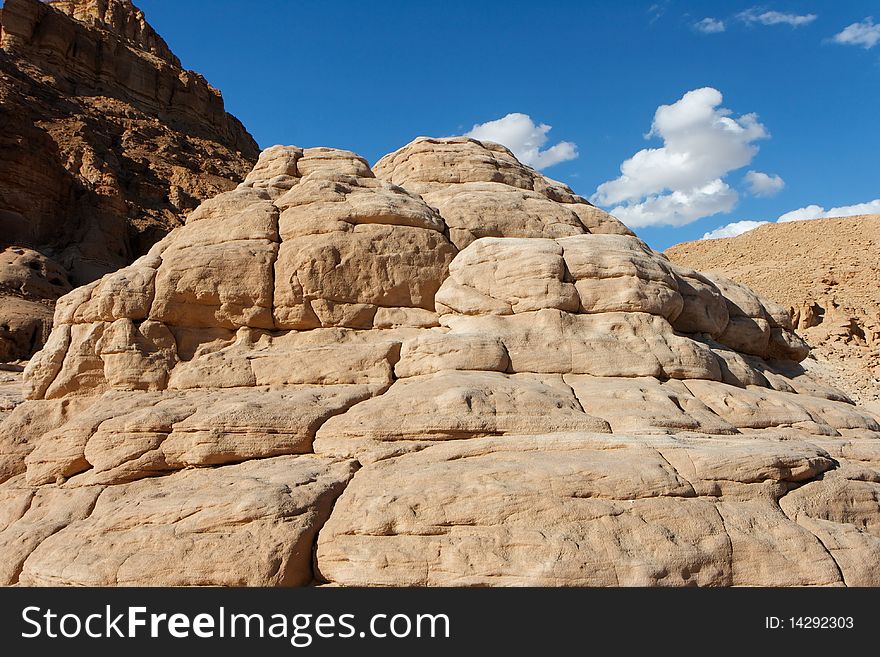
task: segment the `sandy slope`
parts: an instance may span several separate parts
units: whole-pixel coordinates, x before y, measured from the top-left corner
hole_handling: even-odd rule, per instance
[[[673,261],[703,271],[715,271],[746,284],[763,294],[791,308],[797,322],[798,331],[814,348],[812,357],[803,363],[857,399],[865,402],[880,401],[880,215],[861,216],[765,225],[738,237],[685,243],[670,248],[665,254]]]

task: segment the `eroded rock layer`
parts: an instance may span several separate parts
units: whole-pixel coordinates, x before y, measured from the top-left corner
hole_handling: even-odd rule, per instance
[[[225,111],[221,94],[196,73],[186,70],[129,0],[6,0],[0,12],[0,361],[26,358],[42,346],[48,333],[54,301],[74,285],[82,285],[131,262],[182,221],[200,202],[235,186],[249,171],[258,155],[258,146],[238,121]]]
[[[520,164],[502,147],[467,139],[419,139],[369,168],[363,159],[345,150],[277,146],[267,150],[241,185],[204,203],[137,262],[59,299],[49,342],[25,370],[26,399],[0,424],[0,548],[8,584],[420,585],[877,585],[880,548],[880,424],[876,417],[799,367],[809,349],[793,330],[789,313],[737,283],[675,265],[563,186]]]

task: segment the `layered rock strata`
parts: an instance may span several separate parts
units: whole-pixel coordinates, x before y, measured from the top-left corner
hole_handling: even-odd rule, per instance
[[[797,364],[808,354],[786,311],[734,282],[677,266],[630,234],[618,221],[517,161],[502,147],[471,139],[419,139],[369,168],[357,154],[327,148],[272,147],[238,188],[207,201],[136,263],[60,298],[50,339],[25,372],[27,399],[0,425],[0,546],[6,584],[439,585],[877,585],[880,538],[880,424],[874,415],[814,379]]]
[[[182,221],[200,202],[235,186],[251,168],[258,155],[258,146],[238,121],[226,112],[221,95],[196,73],[186,70],[129,0],[6,0],[0,12],[0,360],[25,358],[40,348],[49,332],[53,302],[73,285],[82,285],[131,262]]]

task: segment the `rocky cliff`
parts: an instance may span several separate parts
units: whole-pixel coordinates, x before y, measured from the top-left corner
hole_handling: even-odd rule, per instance
[[[326,148],[272,147],[239,187],[205,202],[137,262],[59,299],[51,338],[25,371],[27,398],[0,427],[0,580],[23,585],[569,585],[880,585],[880,422],[844,394],[815,380],[799,364],[809,350],[794,331],[788,311],[736,282],[674,264],[565,187],[522,165],[504,147],[463,138],[419,139],[370,167],[354,153]]]
[[[7,0],[0,12],[0,360],[26,357],[42,344],[48,332],[53,301],[73,286],[87,283],[134,260],[181,221],[200,201],[232,188],[249,172],[259,153],[255,142],[236,119],[225,112],[221,94],[197,74],[185,69],[129,0],[67,0],[44,3],[37,0]]]
[[[747,285],[789,308],[798,331],[813,347],[811,357],[804,364],[817,374],[844,390],[854,399],[880,406],[880,214],[765,225],[734,238],[699,241],[677,245],[665,252],[673,261],[698,269],[715,271]]]

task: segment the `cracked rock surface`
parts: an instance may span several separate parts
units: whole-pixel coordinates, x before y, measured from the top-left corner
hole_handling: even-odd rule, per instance
[[[52,335],[24,372],[26,401],[8,409],[0,429],[0,577],[6,585],[423,585],[676,586],[880,585],[880,422],[870,411],[814,378],[799,365],[809,349],[793,330],[790,313],[735,282],[678,266],[652,250],[615,219],[525,165],[499,145],[462,138],[418,139],[373,166],[352,152],[326,148],[271,147],[239,187],[210,199],[136,263],[64,295],[57,304]]]

